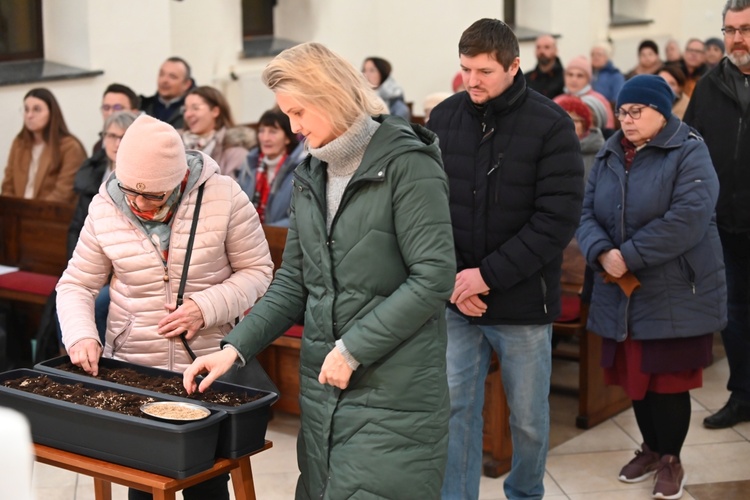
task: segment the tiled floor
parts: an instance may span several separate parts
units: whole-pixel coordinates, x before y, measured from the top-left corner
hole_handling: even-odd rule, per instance
[[[639,445],[641,439],[631,409],[587,431],[574,428],[576,401],[571,395],[552,394],[551,399],[552,417],[551,444],[545,480],[546,498],[577,500],[601,499],[612,500],[634,500],[651,498],[651,483],[624,484],[617,480],[618,469],[632,458],[633,452]],[[750,422],[725,430],[707,430],[702,427],[702,419],[723,405],[728,395],[725,389],[728,372],[726,360],[721,358],[705,371],[703,389],[693,391],[693,418],[682,456],[687,475],[687,488],[682,498],[686,500],[737,500],[750,498]],[[295,458],[295,438],[299,424],[298,419],[278,414],[270,424],[267,438],[273,441],[273,448],[251,459],[258,500],[293,499],[297,472]],[[93,481],[89,478],[36,463],[33,480],[37,500],[93,500]],[[484,500],[504,499],[502,488],[503,478],[493,479],[482,477],[479,497]],[[555,376],[564,378],[572,368],[564,363],[555,363]],[[113,500],[125,500],[127,496],[125,487],[113,486]]]

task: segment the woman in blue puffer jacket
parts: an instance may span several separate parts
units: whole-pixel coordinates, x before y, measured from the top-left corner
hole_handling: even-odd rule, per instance
[[[621,385],[633,402],[636,419],[643,437],[643,447],[618,475],[622,482],[637,482],[657,473],[653,498],[680,498],[685,479],[679,455],[690,425],[690,389],[702,386],[702,370],[711,360],[712,334],[726,325],[726,287],[722,251],[715,219],[719,185],[707,148],[700,136],[671,113],[673,94],[666,82],[656,75],[639,75],[625,83],[617,99],[618,115],[622,127],[599,152],[587,184],[581,223],[576,236],[588,263],[596,272],[588,328],[603,337],[602,363],[607,383]]]

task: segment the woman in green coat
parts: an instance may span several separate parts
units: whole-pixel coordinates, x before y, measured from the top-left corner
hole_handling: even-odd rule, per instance
[[[300,385],[301,429],[298,442],[299,477],[296,498],[348,499],[353,498],[426,499],[439,497],[446,460],[449,406],[445,366],[446,337],[443,308],[452,291],[456,267],[449,210],[447,184],[435,135],[423,128],[383,113],[387,110],[355,67],[320,44],[306,43],[284,51],[269,64],[263,74],[264,83],[275,93],[280,109],[289,116],[293,132],[304,134],[310,154],[295,171],[291,218],[283,262],[265,296],[222,343],[222,351],[197,359],[183,375],[187,392],[202,391],[235,363],[254,357],[303,315],[305,324],[300,357]],[[199,387],[195,376],[208,372]]]

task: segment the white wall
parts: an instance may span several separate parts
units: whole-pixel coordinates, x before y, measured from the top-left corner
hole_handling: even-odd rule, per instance
[[[23,95],[33,86],[49,87],[58,98],[70,130],[90,149],[102,124],[98,109],[102,92],[109,83],[120,82],[147,96],[155,92],[158,68],[165,58],[177,54],[190,62],[197,83],[213,85],[226,93],[238,122],[254,122],[273,102],[273,96],[258,79],[269,58],[241,59],[241,0],[59,0],[43,2],[46,55],[49,60],[105,72],[97,77],[0,87],[0,150],[0,174],[1,178],[10,145],[22,124],[21,108]],[[325,44],[359,67],[365,57],[375,55],[392,61],[394,78],[404,87],[407,100],[414,101],[414,112],[421,114],[423,97],[435,91],[448,91],[458,67],[457,43],[463,30],[480,17],[502,17],[503,1],[493,0],[278,0],[275,15],[276,36],[298,41],[317,41]],[[721,10],[726,0],[633,0],[632,4],[654,22],[646,26],[609,28],[608,2],[604,0],[517,0],[517,18],[520,25],[562,35],[558,42],[562,61],[587,52],[596,39],[611,38],[615,46],[614,62],[625,72],[635,65],[637,44],[644,38],[651,37],[661,46],[672,36],[684,43],[691,35],[702,39],[721,35]],[[533,41],[521,43],[521,67],[526,71],[535,65]],[[236,81],[228,77],[231,71],[241,77]]]

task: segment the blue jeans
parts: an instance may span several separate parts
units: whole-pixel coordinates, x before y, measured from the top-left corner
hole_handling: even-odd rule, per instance
[[[474,325],[457,313],[446,310],[448,340],[447,349],[447,370],[451,404],[448,460],[441,498],[448,500],[478,499],[482,462],[482,446],[484,387],[492,352],[496,351],[500,360],[502,381],[510,410],[510,424],[513,448],[512,469],[504,483],[504,491],[507,499],[541,499],[544,493],[543,482],[547,452],[549,445],[549,391],[551,371],[551,325]]]
[[[728,312],[728,324],[722,332],[722,338],[726,353],[730,372],[727,388],[731,393],[730,398],[744,405],[750,405],[750,233],[734,234],[719,230],[722,243],[727,284]]]

